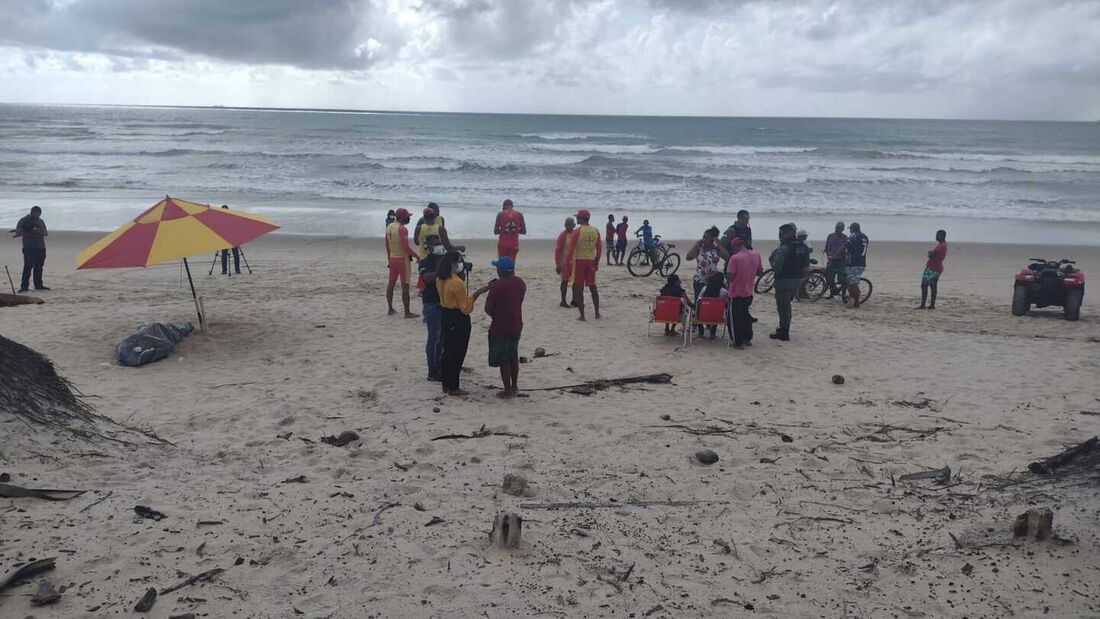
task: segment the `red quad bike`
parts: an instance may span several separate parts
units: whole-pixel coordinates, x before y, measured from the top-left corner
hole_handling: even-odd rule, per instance
[[[1062,306],[1065,320],[1074,321],[1078,320],[1083,297],[1085,281],[1084,272],[1074,267],[1075,262],[1070,260],[1048,261],[1042,258],[1031,258],[1032,263],[1015,275],[1015,281],[1012,305],[1012,314],[1016,316],[1025,315],[1033,304],[1039,308],[1050,306]]]

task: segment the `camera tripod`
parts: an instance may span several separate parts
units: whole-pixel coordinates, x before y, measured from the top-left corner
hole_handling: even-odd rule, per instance
[[[229,252],[233,249],[225,249],[216,251],[208,275],[212,275],[215,267],[223,252]],[[239,253],[240,258],[244,263],[249,274],[253,274],[242,247],[233,248]],[[228,254],[226,260],[226,275],[231,277],[231,272],[228,263]]]

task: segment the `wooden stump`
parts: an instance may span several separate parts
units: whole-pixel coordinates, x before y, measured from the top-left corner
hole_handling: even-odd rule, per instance
[[[1049,508],[1032,508],[1017,516],[1013,526],[1014,537],[1026,537],[1039,540],[1051,537],[1053,514]]]
[[[513,549],[518,548],[521,540],[522,524],[522,518],[518,515],[514,513],[499,513],[494,519],[493,528],[490,534],[490,538],[494,544],[502,548]]]

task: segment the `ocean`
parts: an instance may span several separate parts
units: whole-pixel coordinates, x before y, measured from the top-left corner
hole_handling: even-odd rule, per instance
[[[285,232],[370,237],[381,236],[386,210],[403,206],[417,213],[431,200],[441,205],[453,238],[490,237],[494,213],[506,196],[525,214],[532,237],[553,237],[565,215],[587,207],[601,223],[608,213],[630,215],[633,225],[650,218],[657,232],[671,238],[696,238],[708,225],[729,226],[739,208],[751,211],[757,236],[771,238],[776,224],[791,220],[821,239],[835,220],[859,220],[872,239],[929,240],[937,227],[947,228],[953,240],[1026,241],[1055,244],[1095,244],[1100,224],[1100,123],[780,118],[725,118],[513,115],[259,110],[255,109],[0,105],[0,217],[12,224],[33,204],[41,205],[51,229],[110,230],[167,194],[199,202],[249,209],[273,217]]]

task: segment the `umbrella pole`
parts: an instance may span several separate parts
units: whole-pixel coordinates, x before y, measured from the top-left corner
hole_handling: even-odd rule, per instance
[[[205,322],[202,310],[199,305],[197,294],[194,286],[192,277],[187,259],[183,257],[183,262],[192,294],[196,305],[196,310],[198,317],[200,328],[200,330],[205,330]]]

